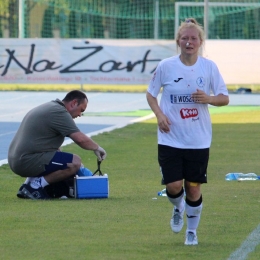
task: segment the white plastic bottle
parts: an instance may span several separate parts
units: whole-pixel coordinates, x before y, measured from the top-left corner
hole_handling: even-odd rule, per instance
[[[244,174],[242,173],[238,173],[232,172],[234,173],[230,173],[226,174],[225,179],[227,181],[231,181],[238,180],[238,176]]]
[[[158,192],[158,196],[162,196],[166,197],[167,196],[166,192],[166,188]]]
[[[249,173],[245,174],[241,173],[240,175],[239,173],[237,180],[240,181],[254,181],[259,179],[257,175],[254,173]]]

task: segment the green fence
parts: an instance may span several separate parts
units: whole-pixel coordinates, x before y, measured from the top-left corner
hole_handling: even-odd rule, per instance
[[[202,3],[205,1],[191,1],[186,5],[182,5],[176,10],[176,1],[172,0],[0,0],[0,38],[7,38],[99,38],[122,39],[174,39],[175,35],[175,25],[187,17],[195,17],[203,26],[205,19],[205,10],[203,5],[194,5],[194,3]],[[226,3],[222,6],[210,6],[213,1],[209,1],[208,13],[208,39],[260,39],[260,0],[232,0],[230,1],[219,1],[216,3]],[[177,1],[182,3],[188,1]],[[176,22],[176,15],[178,18]]]

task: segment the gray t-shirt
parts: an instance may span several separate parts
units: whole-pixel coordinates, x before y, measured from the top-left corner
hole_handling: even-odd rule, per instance
[[[8,153],[8,162],[11,169],[17,174],[24,177],[36,176],[45,171],[45,165],[49,164],[55,153],[62,144],[66,136],[68,136],[73,133],[80,131],[76,125],[73,119],[60,100],[56,99],[55,101],[48,102],[37,107],[28,112],[24,118],[15,136],[10,145]]]

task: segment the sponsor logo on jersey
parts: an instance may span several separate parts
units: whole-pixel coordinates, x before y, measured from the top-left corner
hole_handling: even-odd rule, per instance
[[[195,108],[182,108],[180,111],[181,118],[184,119],[198,117],[198,110]]]
[[[177,95],[170,95],[170,97],[171,103],[176,104],[185,104],[190,103],[194,104],[195,103],[192,98],[191,95],[192,94],[181,94]]]
[[[205,81],[203,77],[198,77],[196,81],[197,85],[201,88],[203,88],[205,85]]]

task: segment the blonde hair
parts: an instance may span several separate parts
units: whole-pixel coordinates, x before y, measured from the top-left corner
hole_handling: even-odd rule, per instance
[[[185,28],[196,28],[198,30],[199,36],[200,39],[203,44],[204,42],[204,31],[202,25],[201,25],[197,22],[195,18],[186,18],[184,22],[181,22],[181,26],[180,24],[176,37],[176,42],[178,47],[178,42],[181,36],[181,31]]]

